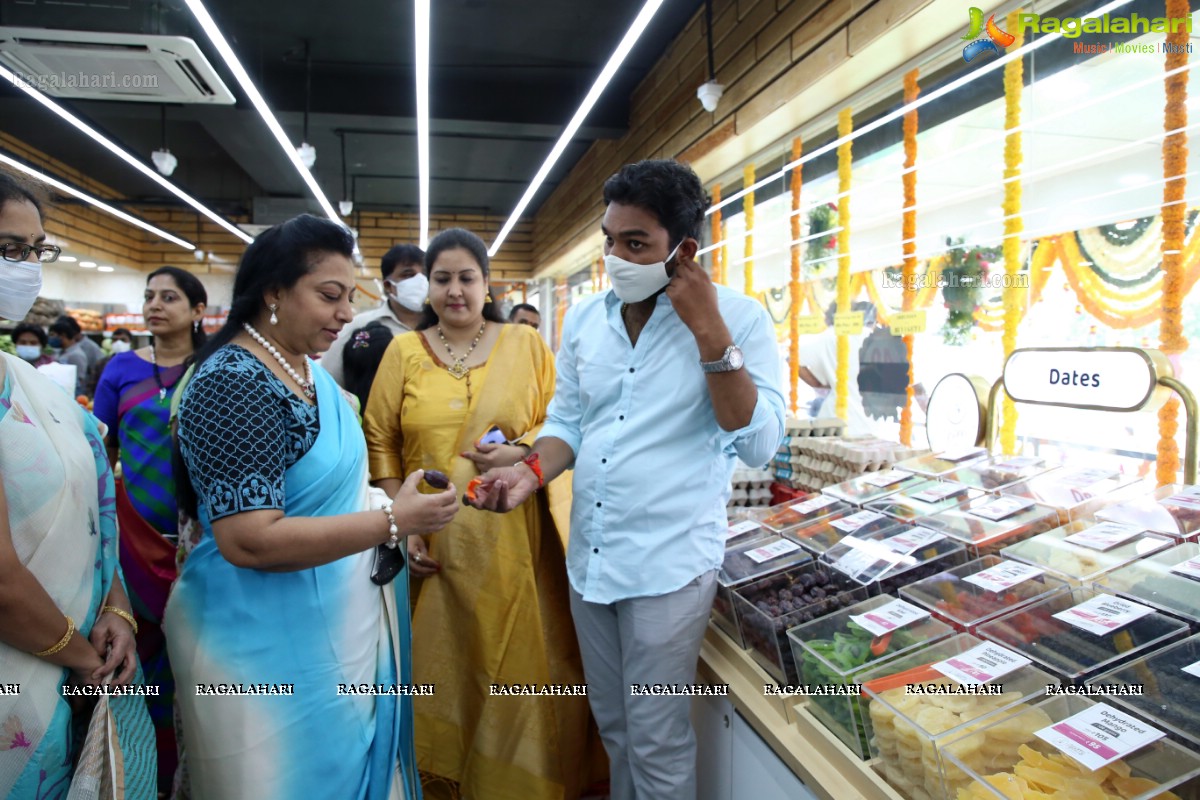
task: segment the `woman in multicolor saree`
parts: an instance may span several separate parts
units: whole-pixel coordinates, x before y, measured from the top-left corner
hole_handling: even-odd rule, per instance
[[[62,691],[67,684],[130,684],[138,674],[130,608],[118,571],[114,489],[99,424],[59,388],[21,359],[0,354],[0,681],[20,686],[20,694],[0,692],[0,797],[18,800],[55,800],[66,797],[72,785],[79,742],[71,739],[72,708]],[[23,319],[41,288],[41,260],[54,261],[59,248],[46,245],[37,191],[0,172],[0,319]],[[110,698],[119,789],[104,796],[148,800],[154,797],[155,751],[144,695]]]
[[[368,510],[365,442],[357,419],[332,378],[306,355],[325,351],[351,317],[355,272],[350,231],[337,223],[304,215],[262,232],[245,252],[235,278],[228,322],[199,352],[178,413],[180,509],[199,520],[203,536],[184,562],[167,604],[163,623],[176,680],[191,797],[201,800],[410,800],[420,797],[412,751],[411,697],[387,687],[411,684],[406,571],[386,586],[371,582],[379,544],[391,555],[403,553],[403,536],[441,530],[458,510],[454,487],[432,496],[417,492],[420,472],[374,510]]]
[[[448,528],[425,540],[409,538],[410,569],[420,580],[413,617],[414,673],[417,683],[436,682],[437,694],[415,698],[417,754],[428,798],[461,797],[478,800],[572,800],[588,780],[589,711],[586,696],[491,696],[491,684],[584,684],[582,668],[570,614],[563,543],[543,496],[513,516],[498,516],[464,508]],[[450,229],[435,236],[426,252],[430,300],[419,331],[398,335],[387,350],[374,382],[364,420],[370,452],[372,480],[389,493],[416,470],[443,469],[460,487],[491,467],[519,462],[528,449],[504,440],[532,439],[540,428],[555,385],[554,357],[536,332],[527,326],[502,324],[487,289],[488,259],[483,241],[466,230]],[[493,443],[476,444],[494,425],[501,430]]]
[[[121,477],[117,482],[117,513],[120,526],[120,560],[138,627],[138,654],[148,682],[160,686],[160,694],[148,703],[158,742],[158,788],[169,793],[178,761],[173,712],[175,688],[161,626],[162,616],[170,586],[175,579],[178,518],[171,458],[172,448],[169,415],[173,394],[194,353],[205,343],[201,322],[208,297],[201,280],[179,268],[167,266],[148,275],[143,305],[143,320],[155,339],[149,346],[114,355],[107,363],[97,385],[93,413],[109,428],[108,445],[111,463],[121,465]]]

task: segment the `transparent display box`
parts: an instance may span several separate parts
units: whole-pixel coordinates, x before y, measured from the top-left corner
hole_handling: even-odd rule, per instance
[[[1170,538],[1145,532],[1131,526],[1115,523],[1079,520],[1004,548],[1001,552],[1002,556],[1041,567],[1075,586],[1088,586],[1104,574],[1124,565],[1168,548],[1175,542]]]
[[[867,590],[854,584],[827,566],[814,562],[809,562],[733,590],[733,601],[744,644],[758,663],[782,685],[797,684],[798,676],[786,633],[790,628],[852,605],[867,598]]]
[[[1094,588],[1142,603],[1187,621],[1194,631],[1200,631],[1200,543],[1185,542],[1117,569],[1101,577]]]
[[[768,508],[748,509],[748,518],[756,520],[773,533],[781,534],[801,526],[806,525],[834,514],[853,513],[856,509],[851,505],[828,495],[812,494],[802,498],[793,500]]]
[[[930,454],[909,459],[897,463],[894,467],[930,478],[938,478],[956,470],[987,458],[989,454],[985,448],[979,447],[973,447],[951,452],[947,451],[935,454]]]
[[[1092,516],[1106,506],[1134,497],[1149,490],[1151,484],[1134,473],[1121,472],[1117,466],[1065,467],[1007,486],[1000,491],[1002,495],[1021,497],[1058,509],[1062,524]]]
[[[823,554],[847,536],[864,537],[879,531],[898,530],[901,525],[897,520],[877,512],[850,507],[847,511],[836,513],[816,522],[790,529],[785,535],[816,556]]]
[[[1159,488],[1151,493],[1113,504],[1097,511],[1095,516],[1099,519],[1137,525],[1149,531],[1163,534],[1179,540],[1195,540],[1200,533],[1200,487],[1171,484]]]
[[[878,759],[878,769],[890,785],[909,800],[950,800],[956,796],[944,786],[940,754],[941,745],[994,720],[1000,720],[1027,709],[1045,695],[1046,686],[1054,682],[1053,676],[1033,665],[1026,663],[984,684],[995,687],[996,694],[979,695],[937,694],[941,686],[952,692],[963,685],[938,670],[932,665],[968,657],[986,642],[969,634],[959,634],[859,675],[872,732],[869,743],[872,757]]]
[[[949,481],[940,481],[931,479],[900,492],[866,503],[864,508],[882,513],[899,520],[911,522],[924,517],[933,516],[944,511],[959,507],[974,499],[983,495],[981,491],[960,483]]]
[[[961,542],[939,531],[903,523],[899,527],[886,528],[872,533],[847,536],[823,554],[821,559],[856,583],[867,587],[872,595],[894,593],[901,587],[967,561],[966,548]]]
[[[899,593],[902,598],[931,610],[935,618],[943,620],[960,632],[974,633],[979,625],[1014,611],[1019,608],[1068,590],[1067,582],[1035,567],[990,554],[900,588]]]
[[[1165,792],[1200,774],[1200,756],[1165,737],[1141,746],[1107,766],[1091,769],[1073,756],[1091,740],[1088,726],[1072,718],[1083,712],[1099,713],[1096,701],[1076,695],[1048,698],[1014,716],[994,722],[944,745],[942,752],[946,787],[962,800],[1006,800],[1010,798],[1117,798],[1132,800],[1176,797]],[[1079,745],[1066,744],[1066,751],[1034,734],[1052,727],[1078,738]],[[1128,717],[1128,712],[1104,701],[1106,706]],[[1134,724],[1140,728],[1153,721],[1134,719]],[[1098,743],[1097,752],[1104,752],[1105,745]]]
[[[1113,687],[1122,691],[1128,686],[1141,687],[1142,694],[1114,694],[1104,698],[1106,702],[1132,710],[1187,746],[1200,749],[1200,634],[1171,645],[1122,667],[1087,681],[1089,686]]]
[[[882,636],[867,631],[850,618],[879,608],[895,601],[891,596],[872,598],[792,629],[787,633],[801,684],[811,687],[848,685],[856,682],[858,676],[866,671],[953,635],[953,629],[929,615]],[[808,710],[861,759],[869,758],[870,719],[865,715],[859,696],[815,694],[809,698]]]
[[[923,478],[912,473],[895,469],[890,469],[861,476],[823,488],[820,492],[859,507],[869,502],[910,488],[923,482]]]
[[[1034,456],[1006,456],[1000,455],[977,461],[947,473],[943,476],[945,480],[958,482],[987,492],[997,492],[1008,486],[1037,476],[1055,469],[1055,465],[1048,464],[1045,459]]]
[[[1059,512],[1055,509],[1034,503],[1023,498],[1011,498],[1003,496],[986,495],[970,501],[962,506],[917,520],[917,524],[942,531],[963,542],[972,558],[996,554],[1004,547],[1059,526]]]
[[[1129,602],[1109,594],[1088,589],[1074,589],[1039,602],[977,627],[978,635],[1024,655],[1055,676],[1064,685],[1081,685],[1088,679],[1186,636],[1188,631],[1187,623],[1144,606],[1136,611],[1142,615],[1132,619],[1117,617],[1106,623],[1103,618],[1105,610],[1127,608]]]
[[[726,550],[771,536],[771,532],[749,514],[750,509],[744,508],[731,509],[727,516],[727,527],[725,539]]]
[[[766,576],[812,560],[812,556],[791,541],[777,535],[769,535],[726,550],[725,559],[717,577],[717,590],[715,594],[711,616],[713,623],[740,646],[745,647],[733,598],[734,589]]]

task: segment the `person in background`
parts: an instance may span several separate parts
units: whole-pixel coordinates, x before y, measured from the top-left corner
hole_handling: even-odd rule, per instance
[[[75,392],[77,396],[90,395],[90,389],[93,383],[91,371],[96,361],[91,358],[88,349],[84,343],[88,341],[76,320],[70,316],[64,315],[56,319],[49,327],[49,346],[60,351],[58,358],[59,363],[71,365],[76,368],[76,383]]]
[[[784,407],[774,326],[765,308],[754,299],[712,282],[695,260],[708,200],[698,177],[688,166],[672,160],[651,160],[625,166],[604,184],[604,255],[612,290],[587,298],[567,311],[557,360],[558,384],[544,425],[530,455],[519,464],[488,471],[476,493],[474,506],[499,511],[512,510],[574,464],[574,495],[568,556],[572,610],[588,683],[588,697],[610,758],[612,800],[693,800],[696,796],[696,744],[688,697],[630,697],[631,684],[692,685],[725,551],[726,505],[737,458],[754,468],[770,461],[784,435]]]
[[[127,352],[132,349],[133,337],[131,331],[123,327],[118,327],[112,331],[110,348],[113,355]]]
[[[117,513],[120,526],[120,561],[139,629],[137,637],[138,652],[148,681],[161,687],[159,696],[150,699],[149,706],[158,741],[158,790],[169,793],[177,763],[174,717],[175,687],[161,624],[167,596],[175,577],[179,519],[172,465],[172,439],[168,421],[172,397],[185,370],[206,339],[201,323],[207,302],[206,289],[197,277],[177,267],[163,266],[148,275],[141,311],[153,341],[146,347],[113,355],[103,370],[95,392],[94,413],[109,429],[107,444],[111,464],[121,466],[121,478],[117,483]]]
[[[509,323],[522,324],[532,327],[534,330],[538,330],[540,326],[540,313],[537,308],[529,304],[523,303],[514,305],[509,315]]]
[[[48,336],[41,326],[24,323],[15,327],[12,332],[11,337],[14,344],[17,356],[21,358],[36,368],[46,364],[54,363],[55,359],[45,352],[48,345]]]
[[[415,698],[417,752],[427,798],[574,800],[587,779],[588,708],[585,697],[491,696],[492,684],[583,684],[578,646],[570,626],[563,544],[543,496],[514,515],[500,518],[465,508],[446,529],[429,538],[409,537],[409,563],[414,577],[420,577],[413,617],[414,681],[438,684],[435,696]],[[485,244],[470,231],[449,228],[433,238],[426,253],[430,305],[418,331],[397,336],[388,348],[376,377],[364,418],[373,482],[389,494],[421,468],[444,470],[459,487],[492,467],[512,465],[524,457],[543,420],[554,386],[554,358],[542,338],[527,326],[504,324],[488,289],[489,261]]]
[[[343,365],[345,389],[356,399],[360,415],[365,414],[370,390],[384,355],[394,336],[393,331],[377,319],[355,332],[343,355]]]
[[[826,328],[818,334],[801,338],[799,378],[819,391],[825,390],[824,396],[814,416],[824,418],[836,417],[836,404],[837,336],[834,326],[835,302],[829,305],[825,313]],[[876,433],[877,427],[866,414],[859,385],[859,353],[865,335],[873,331],[876,321],[876,308],[871,302],[861,301],[852,303],[851,312],[861,312],[863,316],[863,332],[849,336],[848,390],[846,435],[863,435]]]
[[[0,677],[20,690],[0,693],[0,797],[60,800],[99,776],[76,762],[82,738],[72,735],[72,707],[62,691],[69,685],[99,685],[109,676],[113,686],[128,685],[138,678],[133,619],[118,565],[114,488],[99,422],[26,361],[0,353]],[[27,316],[42,286],[42,263],[56,261],[60,248],[46,244],[39,190],[0,171],[0,319],[21,320]],[[143,696],[108,697],[113,724],[104,741],[108,754],[124,765],[125,800],[150,800],[155,797],[153,734]]]
[[[415,329],[422,315],[428,293],[428,282],[424,269],[425,256],[423,251],[413,244],[394,245],[381,259],[381,270],[385,296],[379,308],[358,314],[342,331],[338,339],[321,358],[321,364],[343,388],[350,389],[346,382],[343,363],[345,350],[354,333],[372,322],[379,321],[398,335]]]

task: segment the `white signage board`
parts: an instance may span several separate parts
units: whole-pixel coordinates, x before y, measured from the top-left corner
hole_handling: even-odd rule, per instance
[[[1159,374],[1171,375],[1169,364],[1160,353],[1132,348],[1039,348],[1018,350],[1008,358],[1004,370],[1004,387],[1012,399],[1019,402],[1116,411],[1133,411],[1143,408],[1154,395]]]

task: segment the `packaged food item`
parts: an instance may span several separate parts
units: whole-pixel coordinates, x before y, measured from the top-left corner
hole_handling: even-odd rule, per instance
[[[711,618],[716,627],[725,633],[740,646],[745,646],[738,617],[738,610],[732,599],[735,588],[780,571],[811,561],[812,557],[795,543],[774,534],[750,539],[739,545],[727,548],[723,565],[717,577],[717,589],[714,600]]]
[[[793,500],[764,509],[751,509],[749,518],[757,520],[766,528],[774,533],[781,534],[800,526],[805,525],[835,514],[854,513],[854,507],[829,495],[813,494],[797,500]]]
[[[902,523],[896,527],[890,527],[870,533],[855,533],[842,539],[823,554],[821,559],[856,583],[867,587],[872,594],[893,593],[902,586],[967,561],[965,546],[957,540],[933,529]]]
[[[1095,512],[1098,519],[1134,525],[1181,540],[1195,540],[1200,531],[1200,487],[1172,484],[1158,488],[1153,492],[1110,505]]]
[[[1173,541],[1166,537],[1147,533],[1139,528],[1118,523],[1078,520],[1001,549],[1001,556],[1038,566],[1076,586],[1088,586],[1104,574],[1136,560],[1170,547]]]
[[[988,458],[988,451],[982,447],[969,447],[953,451],[944,451],[940,453],[926,455],[910,459],[897,463],[894,467],[930,478],[937,478],[978,461]]]
[[[800,683],[808,687],[843,686],[856,682],[856,678],[865,671],[952,635],[953,629],[929,616],[918,618],[888,633],[876,634],[859,625],[853,618],[897,602],[893,597],[880,595],[791,629],[788,634],[794,659],[799,668]],[[870,722],[857,695],[813,694],[807,707],[815,717],[861,758],[869,757]]]
[[[1000,455],[977,461],[943,475],[945,480],[958,482],[982,490],[992,492],[999,491],[1008,486],[1053,470],[1056,466],[1048,464],[1045,459],[1034,456],[1008,456]]]
[[[855,586],[837,572],[817,563],[807,563],[740,587],[733,591],[733,599],[745,646],[750,649],[753,658],[781,684],[797,684],[796,667],[786,634],[788,629],[866,599],[867,590]]]
[[[996,554],[1004,547],[1059,526],[1059,514],[1055,509],[1037,504],[1024,498],[985,495],[969,501],[964,505],[915,521],[920,525],[941,531],[963,542],[972,558]]]
[[[1200,630],[1200,543],[1186,542],[1130,563],[1102,576],[1096,584],[1096,588],[1147,605],[1184,620],[1195,630]]]
[[[848,511],[838,512],[818,521],[790,529],[786,532],[786,536],[817,556],[823,554],[845,537],[852,535],[862,537],[881,531],[899,529],[900,523],[896,520],[874,511],[853,509],[851,506]]]
[[[1147,480],[1132,473],[1121,472],[1118,466],[1091,466],[1087,467],[1065,467],[1007,486],[1000,491],[1002,495],[1025,498],[1058,509],[1062,525],[1094,514],[1104,507],[1147,491],[1150,485]]]
[[[866,503],[907,489],[923,482],[921,477],[906,471],[895,469],[889,469],[856,477],[846,481],[822,488],[821,493],[860,507]]]
[[[950,481],[928,480],[904,490],[865,504],[865,508],[882,513],[897,519],[910,522],[925,517],[935,515],[949,509],[959,507],[971,500],[982,496],[982,492],[964,484]]]
[[[935,617],[948,623],[961,632],[974,633],[978,625],[1068,589],[1068,582],[1049,574],[1042,568],[991,555],[943,571],[898,589],[901,597],[931,610]]]
[[[1055,676],[1065,685],[1081,685],[1088,679],[1186,636],[1188,628],[1185,622],[1155,611],[1149,607],[1091,589],[1073,589],[1038,602],[979,626],[977,631],[980,636],[1024,655]]]

